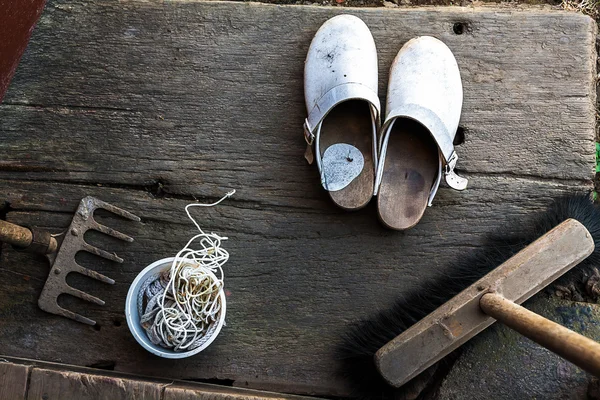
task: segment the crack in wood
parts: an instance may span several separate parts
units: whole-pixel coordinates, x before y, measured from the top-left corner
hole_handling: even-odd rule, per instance
[[[116,361],[108,360],[100,360],[100,361],[87,365],[85,367],[92,368],[106,370],[115,371]]]
[[[456,170],[458,174],[463,174],[472,177],[476,177],[480,176],[485,177],[499,177],[511,179],[515,179],[538,183],[572,184],[587,185],[591,185],[595,181],[591,175],[589,179],[578,179],[555,177],[546,177],[534,175],[518,173],[513,171],[483,172],[475,172],[464,169],[457,169]]]
[[[4,202],[0,203],[0,220],[6,220],[6,216],[9,211],[11,210],[11,206],[9,202],[7,201],[2,201]]]
[[[172,193],[166,190],[167,183],[163,180],[159,179],[150,184],[118,184],[96,183],[84,181],[74,181],[55,179],[11,179],[1,178],[0,182],[14,182],[17,184],[31,182],[41,182],[44,184],[61,184],[71,186],[75,186],[95,188],[117,189],[138,192],[144,192],[149,194],[156,199],[185,200],[185,201],[211,203],[219,199],[219,196],[212,196],[188,194]],[[303,206],[283,205],[271,202],[266,202],[250,199],[244,199],[234,196],[224,206],[245,210],[250,209],[260,209],[264,211],[272,211],[284,209],[290,211],[295,211],[305,213],[320,213],[309,205]],[[29,211],[33,212],[38,211],[69,213],[50,209],[23,207],[15,205],[12,211]],[[144,220],[164,222],[164,219],[149,217]],[[0,206],[0,216],[2,211]]]
[[[302,93],[302,65],[310,40],[322,22],[343,10],[297,6],[293,8],[214,2],[155,3],[127,2],[127,6],[97,1],[82,4],[50,1],[70,12],[48,13],[36,29],[0,116],[2,161],[14,170],[0,169],[0,184],[18,212],[8,219],[51,225],[65,223],[81,197],[88,193],[143,215],[144,223],[130,228],[137,241],[123,249],[128,263],[114,269],[115,287],[93,286],[108,303],[94,312],[103,331],[86,330],[45,314],[22,335],[23,316],[34,304],[36,282],[23,283],[20,276],[3,272],[3,341],[6,353],[83,364],[118,359],[119,370],[151,375],[225,378],[257,388],[278,385],[279,389],[330,396],[347,394],[346,383],[330,374],[338,364],[328,356],[330,347],[347,323],[368,315],[394,298],[425,286],[431,280],[448,273],[444,267],[510,218],[519,220],[544,207],[549,198],[571,191],[591,189],[593,117],[589,101],[593,71],[589,49],[596,37],[594,24],[579,14],[536,11],[516,13],[483,10],[354,10],[368,22],[377,42],[381,67],[390,65],[399,45],[414,36],[414,26],[444,40],[456,55],[465,83],[464,113],[465,141],[457,150],[466,173],[472,178],[472,188],[461,194],[443,188],[420,224],[404,234],[383,231],[374,217],[375,205],[351,215],[335,209],[318,183],[316,169],[304,165],[301,124],[306,115]],[[229,234],[232,265],[228,286],[231,323],[209,350],[220,357],[194,357],[164,366],[124,337],[124,327],[113,327],[113,318],[122,316],[122,305],[130,282],[144,265],[180,246],[191,225],[181,211],[185,202],[217,200],[194,192],[218,196],[230,186],[240,193],[203,215],[201,221]],[[39,274],[40,263],[5,249],[4,267]],[[462,36],[452,33],[453,24],[467,20],[486,29]],[[80,352],[62,338],[66,335],[77,337]],[[66,171],[33,171],[34,167],[56,167]],[[490,37],[504,37],[490,51]],[[47,209],[64,211],[66,215],[46,214]],[[569,37],[557,27],[568,27]],[[64,43],[74,44],[66,53]]]
[[[229,379],[210,378],[206,379],[200,379],[191,378],[187,379],[182,379],[185,381],[203,383],[213,384],[223,386],[234,386],[235,380]]]
[[[216,197],[210,197],[198,195],[179,193],[172,193],[167,191],[167,182],[159,178],[148,184],[141,184],[109,183],[103,182],[101,183],[89,181],[82,181],[63,179],[17,179],[3,178],[4,181],[31,182],[35,182],[54,183],[77,186],[102,187],[112,189],[120,189],[146,192],[156,198],[163,198],[194,201],[214,201],[219,199]],[[37,172],[37,168],[27,167],[12,167],[6,168],[2,164],[0,171],[11,171]],[[50,170],[55,172],[58,170]]]
[[[32,166],[13,164],[8,164],[2,163],[4,164],[0,164],[0,171],[9,172],[66,172],[68,171],[48,167],[36,166]]]
[[[11,211],[11,206],[9,202],[8,201],[4,201],[0,203],[0,220],[2,220],[6,221],[6,218],[9,211]],[[0,260],[2,260],[2,254],[4,246],[4,244],[0,242]]]
[[[26,384],[24,399],[28,399],[29,393],[29,389],[31,381],[31,377],[33,368],[32,367],[28,367],[27,371]]]
[[[136,113],[140,111],[132,109],[118,107],[102,106],[73,105],[71,104],[46,104],[36,103],[14,102],[6,101],[2,103],[2,107],[22,107],[40,109],[45,109],[53,111],[58,111],[62,109],[72,110],[75,111],[79,110],[86,111],[106,111],[115,112]]]
[[[46,279],[42,279],[26,274],[11,270],[4,268],[0,268],[0,272],[1,271],[24,277],[22,278],[27,281],[32,280],[44,283]]]

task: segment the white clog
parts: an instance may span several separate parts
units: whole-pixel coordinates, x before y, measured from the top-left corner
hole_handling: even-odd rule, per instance
[[[374,193],[378,196],[379,217],[385,225],[393,229],[402,230],[413,227],[421,218],[427,206],[431,204],[443,175],[450,187],[459,190],[466,189],[467,181],[454,173],[457,158],[453,143],[460,117],[463,97],[461,78],[457,63],[450,49],[441,41],[432,37],[424,36],[410,40],[402,47],[391,66],[388,87],[385,119],[381,131],[379,152],[380,158],[376,176]]]
[[[304,132],[308,147],[305,155],[310,164],[315,158],[320,174],[322,184],[336,205],[348,210],[358,209],[365,206],[372,197],[377,163],[377,131],[379,127],[380,105],[377,92],[378,88],[377,57],[375,44],[369,29],[363,21],[353,15],[340,15],[330,19],[323,24],[315,35],[310,46],[305,63],[304,78],[305,99],[308,115],[304,125]]]

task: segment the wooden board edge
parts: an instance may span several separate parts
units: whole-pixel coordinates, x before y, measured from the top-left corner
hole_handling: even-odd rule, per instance
[[[532,12],[536,12],[540,14],[553,14],[578,15],[582,17],[587,17],[590,21],[594,21],[593,18],[574,10],[557,9],[555,5],[543,4],[492,3],[480,3],[476,5],[469,5],[465,6],[457,5],[422,5],[402,7],[363,7],[359,6],[341,7],[325,5],[311,4],[279,4],[256,1],[205,0],[176,0],[171,3],[202,3],[216,5],[224,5],[231,6],[234,4],[243,7],[248,7],[289,8],[300,7],[308,9],[327,9],[334,10],[338,12],[343,11],[378,12],[384,10],[384,12],[431,11],[439,12],[450,11],[454,13],[461,12],[473,12],[477,13],[498,12],[507,12],[514,11],[519,13]],[[127,0],[126,2],[134,3],[140,0]]]
[[[0,360],[5,360],[6,364],[0,363],[0,367],[4,365],[10,365],[12,369],[26,370],[28,378],[26,392],[31,388],[31,382],[40,386],[43,375],[58,377],[62,379],[89,380],[102,380],[106,383],[118,385],[120,381],[133,386],[155,385],[161,388],[161,399],[167,399],[166,394],[172,392],[168,399],[177,399],[174,395],[186,398],[192,393],[200,398],[242,400],[266,399],[297,400],[308,399],[319,400],[315,397],[308,397],[274,392],[217,385],[206,383],[164,379],[106,370],[101,370],[85,367],[0,355]],[[23,399],[33,398],[24,395]]]
[[[29,379],[32,367],[29,365],[18,364],[12,363],[0,357],[0,398],[5,399],[24,400],[27,396],[27,390],[29,382]]]

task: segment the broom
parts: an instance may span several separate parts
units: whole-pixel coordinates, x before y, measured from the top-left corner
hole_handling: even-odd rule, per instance
[[[375,353],[394,338],[422,319],[538,238],[569,218],[575,219],[584,225],[591,235],[596,246],[594,252],[576,267],[560,278],[557,282],[564,281],[577,282],[582,285],[578,290],[585,291],[587,278],[594,275],[592,267],[600,261],[600,209],[593,204],[589,195],[574,195],[555,199],[546,211],[519,224],[522,228],[519,234],[503,236],[492,235],[485,239],[483,247],[450,266],[448,275],[439,278],[429,284],[426,291],[415,291],[401,298],[390,308],[380,312],[373,317],[359,322],[349,328],[336,349],[340,364],[339,372],[351,388],[353,397],[359,399],[403,399],[416,397],[420,391],[420,387],[436,373],[440,365],[433,366],[400,388],[395,388],[387,384],[379,373],[375,364]],[[447,363],[456,358],[456,354],[451,354],[439,363]],[[591,280],[588,289],[595,289]]]

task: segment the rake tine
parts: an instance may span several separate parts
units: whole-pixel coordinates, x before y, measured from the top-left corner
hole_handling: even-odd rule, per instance
[[[90,319],[79,314],[77,314],[73,312],[68,312],[68,314],[72,314],[72,316],[63,314],[64,316],[75,320],[75,321],[94,326],[95,324],[96,326],[96,321]]]
[[[114,261],[119,263],[123,263],[124,260],[116,255],[117,254],[107,252],[89,244],[84,242],[82,245],[82,250],[84,250],[95,255],[105,258],[109,260]]]
[[[76,272],[89,277],[111,285],[115,283],[116,282],[112,279],[104,275],[90,269],[84,267],[78,264],[76,264],[77,268]]]
[[[63,293],[68,294],[81,299],[87,301],[100,305],[104,305],[105,303],[104,301],[98,298],[80,290],[74,288],[70,286],[66,285],[63,291]]]
[[[50,299],[43,299],[43,297],[39,297],[38,304],[41,309],[47,312],[66,317],[74,320],[78,322],[84,323],[90,325],[94,325],[97,323],[95,321],[73,312],[65,309],[58,305],[56,296],[51,299],[53,301],[46,301]]]
[[[133,238],[123,233],[97,222],[93,217],[95,210],[102,209],[121,217],[134,221],[142,221],[139,217],[129,212],[93,197],[89,196],[81,200],[74,217],[68,230],[70,234],[65,235],[57,253],[50,258],[52,265],[51,271],[41,292],[38,302],[40,309],[55,314],[89,325],[96,325],[95,321],[61,307],[57,301],[60,294],[67,294],[101,306],[105,305],[104,301],[83,291],[68,285],[65,279],[70,272],[75,272],[108,284],[115,284],[114,280],[100,273],[82,266],[76,262],[75,255],[81,250],[114,262],[123,263],[123,259],[113,253],[108,252],[86,242],[84,236],[87,231],[91,229],[127,242],[133,242]]]
[[[93,198],[96,208],[101,208],[106,210],[112,213],[120,216],[124,218],[138,222],[142,220],[137,216],[125,210],[95,198]]]
[[[94,223],[91,228],[100,232],[111,236],[124,241],[129,242],[133,242],[134,240],[133,238],[116,230],[104,225],[98,223],[94,221]]]
[[[65,309],[59,306],[55,313],[82,323],[90,325],[96,325],[96,321],[92,320],[81,315]]]
[[[96,321],[90,319],[81,315],[65,309],[60,308],[63,310],[61,315],[66,316],[64,317],[70,318],[78,322],[79,322],[90,325],[96,325]]]

